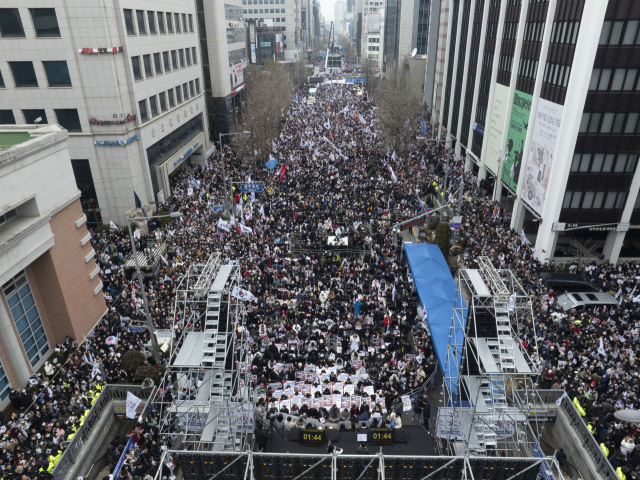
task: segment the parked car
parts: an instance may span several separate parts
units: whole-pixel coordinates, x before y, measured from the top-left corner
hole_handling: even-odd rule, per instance
[[[548,286],[558,293],[569,292],[598,292],[599,288],[587,280],[584,276],[577,274],[551,272],[541,274],[541,277],[547,286]]]
[[[571,293],[566,293],[558,296],[556,302],[565,312],[571,310],[605,306],[610,307],[614,307],[618,305],[618,300],[611,293],[595,293],[573,292]]]

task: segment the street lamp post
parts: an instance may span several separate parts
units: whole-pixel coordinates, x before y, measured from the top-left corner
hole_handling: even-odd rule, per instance
[[[126,217],[132,249],[138,280],[138,284],[141,290],[146,321],[146,325],[142,327],[145,328],[149,331],[154,357],[157,365],[159,365],[159,356],[157,340],[154,331],[155,328],[149,312],[149,308],[139,263],[135,246],[135,239],[134,239],[131,227],[131,221],[136,220],[148,220],[152,218],[166,218],[164,217],[178,218],[182,217],[182,212],[173,212],[168,215],[130,218]]]
[[[219,133],[219,140],[221,160],[222,164],[223,182],[224,195],[223,210],[223,215],[229,215],[229,204],[228,206],[229,199],[225,169],[222,139],[223,136],[230,136],[244,134],[250,134],[250,131],[241,131],[243,132],[229,133]]]

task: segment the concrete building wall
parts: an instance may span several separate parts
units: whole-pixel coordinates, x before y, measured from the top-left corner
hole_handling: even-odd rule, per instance
[[[32,136],[0,152],[0,215],[14,210],[17,215],[0,225],[0,358],[10,383],[16,388],[24,385],[31,374],[39,369],[55,346],[67,336],[79,339],[89,332],[107,310],[90,239],[81,205],[68,150],[68,132],[60,127],[46,125],[41,127],[29,126],[0,126],[0,134],[28,133]],[[37,352],[28,356],[23,344],[25,338],[40,339],[37,317],[29,317],[28,325],[22,322],[19,333],[16,322],[32,307],[26,306],[19,314],[10,310],[8,300],[16,301],[16,292],[22,292],[23,284],[18,284],[19,290],[14,287],[16,281],[25,282],[25,276],[37,311],[47,343],[40,346]],[[25,327],[31,328],[31,337],[19,338]]]

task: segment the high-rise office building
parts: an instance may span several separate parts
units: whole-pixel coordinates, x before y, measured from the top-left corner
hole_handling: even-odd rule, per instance
[[[282,46],[285,60],[294,60],[298,58],[298,55],[302,55],[303,45],[303,35],[301,25],[301,20],[302,6],[301,0],[242,0],[243,12],[247,24],[252,24],[256,27],[260,25],[277,28],[283,34],[283,41]]]
[[[241,113],[243,90],[246,84],[244,74],[248,58],[248,53],[245,46],[245,30],[243,10],[243,2],[239,0],[214,1],[210,0],[196,0],[199,39],[201,48],[203,73],[208,115],[212,138],[217,138],[217,132],[226,133],[233,129],[236,119]]]
[[[204,160],[208,143],[206,111],[195,7],[191,0],[177,0],[169,4],[153,0],[106,1],[94,14],[86,15],[87,4],[76,0],[60,0],[51,8],[28,8],[32,5],[16,0],[6,0],[0,10],[0,123],[35,124],[59,124],[69,131],[69,148],[78,186],[82,192],[82,203],[90,222],[124,222],[124,213],[134,206],[134,190],[143,202],[162,201],[169,194],[172,174],[191,159]]]
[[[0,124],[59,124],[69,132],[68,146],[78,186],[82,192],[81,202],[90,222],[124,222],[125,212],[134,207],[134,190],[144,203],[163,200],[170,192],[172,174],[189,161],[203,161],[207,152],[207,123],[195,3],[185,0],[177,0],[170,4],[152,0],[127,0],[119,3],[108,0],[97,11],[76,0],[62,0],[47,8],[29,8],[23,1],[6,0],[0,9]]]
[[[441,22],[447,18],[445,66],[442,84],[440,136],[466,158],[467,167],[478,172],[479,179],[493,176],[498,183],[494,196],[512,216],[511,225],[535,245],[535,256],[542,261],[580,256],[588,259],[634,257],[639,256],[640,216],[638,153],[640,145],[640,3],[620,0],[451,0],[448,12],[441,8]]]

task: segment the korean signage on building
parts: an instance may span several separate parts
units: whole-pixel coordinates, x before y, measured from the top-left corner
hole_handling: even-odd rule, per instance
[[[515,89],[506,147],[508,152],[508,156],[502,168],[502,180],[504,184],[512,190],[516,192],[523,156],[524,145],[529,124],[529,121],[533,96]]]
[[[256,54],[255,33],[255,26],[252,22],[249,26],[250,36],[250,45],[251,63],[255,64],[256,62]]]
[[[99,120],[94,117],[89,118],[89,123],[92,125],[114,125],[125,124],[135,120],[136,116],[134,115],[128,115],[121,120]]]
[[[119,53],[123,52],[123,47],[108,47],[104,48],[84,48],[78,49],[78,52],[82,54],[88,54],[111,53]]]
[[[119,140],[115,141],[95,141],[95,145],[100,146],[125,146],[139,139],[139,135],[137,134],[123,141]]]
[[[538,214],[542,214],[551,171],[555,156],[555,152],[563,111],[563,106],[541,98],[540,97],[535,117],[526,169],[523,179],[523,198]]]

